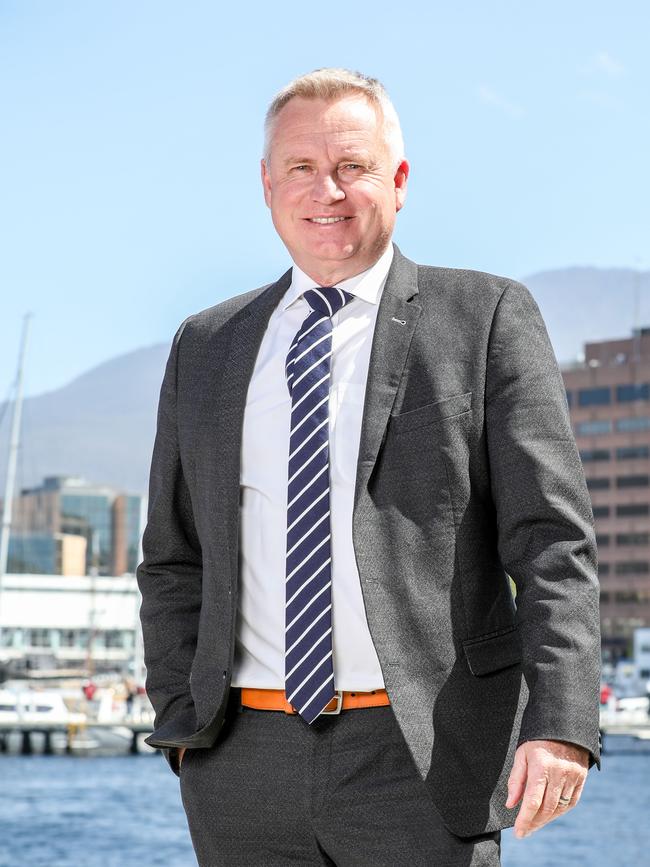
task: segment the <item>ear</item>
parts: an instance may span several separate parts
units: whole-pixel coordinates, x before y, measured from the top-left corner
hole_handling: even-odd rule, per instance
[[[261,159],[261,178],[263,186],[264,197],[267,207],[271,208],[271,185],[270,174],[267,168],[265,160]]]
[[[407,183],[410,167],[408,161],[404,159],[399,165],[395,174],[394,179],[396,202],[396,212],[402,208],[405,202],[407,191]]]

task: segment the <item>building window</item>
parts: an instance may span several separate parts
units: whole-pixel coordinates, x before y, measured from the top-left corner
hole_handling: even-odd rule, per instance
[[[581,389],[578,392],[578,403],[580,407],[599,405],[609,405],[611,402],[611,391],[610,387],[599,387],[595,388]]]
[[[633,417],[629,417],[616,420],[616,430],[620,432],[627,432],[644,431],[650,429],[650,417],[638,416]]]
[[[599,561],[598,566],[598,571],[597,569],[599,575],[610,575],[610,565],[608,562],[600,563]]]
[[[596,543],[598,547],[606,547],[610,545],[610,534],[596,534]]]
[[[606,477],[600,478],[590,478],[586,479],[587,487],[590,490],[598,490],[609,489],[611,484],[610,479]]]
[[[593,506],[592,511],[595,518],[605,518],[610,516],[610,507],[606,505],[600,506]]]
[[[610,593],[606,591],[601,591],[600,594],[600,600],[601,604],[604,603],[609,603],[610,599]]]
[[[646,503],[641,503],[639,504],[622,504],[616,506],[616,515],[619,517],[647,516],[650,512],[650,506]]]
[[[638,475],[620,476],[616,478],[616,484],[617,488],[646,487],[650,485],[650,476],[643,474]]]
[[[63,629],[59,631],[59,643],[60,647],[75,647],[75,630],[71,629]]]
[[[650,447],[647,445],[636,445],[638,446],[622,447],[618,448],[616,452],[616,456],[618,460],[637,459],[644,459],[650,457]]]
[[[569,408],[572,406],[572,392],[568,390],[565,389],[567,404]]]
[[[606,461],[611,460],[611,452],[607,449],[595,449],[593,450],[586,450],[580,451],[580,457],[583,462]]]
[[[625,590],[623,591],[618,591],[614,594],[615,602],[625,604],[643,604],[649,602],[650,596],[647,592],[631,590]]]
[[[646,561],[627,561],[623,562],[619,562],[615,564],[615,573],[618,575],[641,574],[648,574],[650,571],[650,564]]]
[[[630,533],[620,533],[616,535],[616,545],[646,545],[650,544],[650,533],[646,532],[632,532]]]
[[[640,384],[630,384],[618,385],[616,388],[616,398],[618,402],[626,402],[638,400],[646,400],[650,399],[650,383],[642,383]]]
[[[21,629],[6,627],[2,630],[0,646],[5,647],[20,647],[21,641]]]
[[[612,424],[611,420],[593,420],[577,423],[576,426],[576,433],[579,435],[589,435],[606,434],[611,432]]]
[[[51,637],[49,629],[41,628],[33,628],[28,631],[28,646],[35,647],[51,647]]]
[[[59,647],[64,648],[86,649],[88,645],[89,633],[87,629],[61,629],[59,632]]]

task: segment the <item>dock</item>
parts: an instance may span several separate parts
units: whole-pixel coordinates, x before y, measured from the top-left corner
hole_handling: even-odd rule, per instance
[[[152,730],[151,721],[124,718],[120,720],[107,721],[89,720],[82,722],[58,722],[41,720],[37,722],[25,721],[0,721],[0,754],[9,752],[9,735],[17,733],[21,736],[19,752],[22,756],[35,754],[33,738],[36,734],[42,741],[41,753],[47,755],[55,754],[52,738],[56,733],[65,739],[64,753],[72,754],[85,749],[93,749],[89,745],[89,737],[94,730],[113,731],[126,737],[126,732],[130,733],[128,753],[138,755],[141,751],[141,736],[151,734]],[[650,717],[646,711],[617,711],[605,708],[600,714],[600,729],[603,742],[610,736],[627,736],[642,741],[650,741]],[[146,745],[146,752],[152,752],[156,750]]]
[[[128,729],[130,736],[128,752],[132,754],[141,753],[140,736],[151,734],[153,729],[150,722],[130,720],[110,721],[65,722],[52,722],[40,720],[36,723],[28,721],[14,722],[0,722],[0,754],[9,752],[9,735],[17,733],[21,736],[19,754],[24,755],[34,755],[34,735],[42,736],[42,754],[49,755],[55,754],[52,736],[58,734],[65,738],[65,754],[73,754],[79,750],[88,748],[88,736],[95,730],[113,731],[123,733]],[[147,751],[155,751],[147,745]]]
[[[618,710],[611,708],[601,709],[600,720],[600,728],[603,744],[607,736],[625,736],[644,741],[650,741],[650,717],[645,709],[635,710]]]

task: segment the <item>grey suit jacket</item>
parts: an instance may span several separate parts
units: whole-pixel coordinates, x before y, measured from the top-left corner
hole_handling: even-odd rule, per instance
[[[592,509],[569,417],[564,384],[538,306],[523,284],[485,273],[416,265],[396,250],[379,307],[369,365],[354,496],[353,539],[368,622],[393,709],[417,767],[447,827],[464,837],[513,825],[517,810],[505,810],[507,779],[518,743],[533,739],[557,739],[584,745],[599,764],[599,695],[600,659],[596,546]],[[153,733],[145,742],[160,748],[178,775],[178,747],[207,748],[219,740],[232,673],[238,590],[238,523],[241,432],[248,383],[269,317],[290,283],[290,269],[275,283],[238,296],[187,318],[176,331],[162,384],[150,478],[148,520],[143,539],[143,561],[138,568],[148,694],[156,713]],[[515,605],[508,576],[517,584]]]

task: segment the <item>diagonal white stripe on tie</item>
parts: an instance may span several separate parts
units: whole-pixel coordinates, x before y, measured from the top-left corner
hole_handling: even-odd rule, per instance
[[[318,287],[303,294],[312,309],[291,344],[286,361],[285,374],[292,403],[288,468],[285,633],[285,694],[307,723],[313,722],[335,696],[332,635],[331,538],[329,464],[329,395],[332,354],[332,318],[353,296],[336,287]],[[300,445],[292,438],[296,430],[308,421]],[[300,514],[296,516],[291,507],[300,499]],[[311,550],[304,556],[306,539]],[[315,486],[316,479],[321,479],[325,473],[326,479]]]

